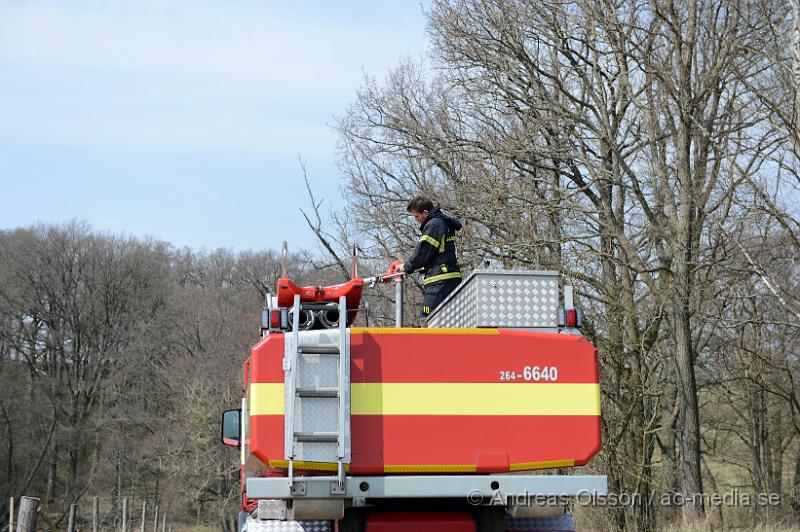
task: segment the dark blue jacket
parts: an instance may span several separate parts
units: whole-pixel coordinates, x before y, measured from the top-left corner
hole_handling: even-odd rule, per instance
[[[456,258],[455,239],[455,232],[462,228],[462,224],[457,220],[443,213],[437,206],[430,213],[420,227],[422,234],[411,257],[404,264],[404,270],[410,273],[415,270],[424,268],[425,274],[423,285],[427,285],[452,279],[461,278],[461,272]]]

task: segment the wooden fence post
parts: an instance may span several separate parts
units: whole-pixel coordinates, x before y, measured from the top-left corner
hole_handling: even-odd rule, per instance
[[[35,532],[37,525],[37,512],[40,501],[36,498],[22,496],[20,502],[16,532]]]
[[[146,500],[143,500],[142,513],[141,521],[140,526],[140,532],[145,532],[146,522],[146,510],[147,504]]]
[[[99,515],[99,497],[95,496],[93,498],[92,522],[93,523],[92,532],[99,532],[99,525],[98,521]]]
[[[76,510],[77,504],[73,503],[70,506],[68,521],[68,525],[67,532],[75,532],[75,528]]]
[[[122,532],[127,532],[127,523],[128,505],[128,501],[127,497],[122,499]]]

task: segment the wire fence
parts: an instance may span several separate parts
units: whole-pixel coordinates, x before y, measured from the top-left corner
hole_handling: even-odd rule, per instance
[[[17,505],[14,498],[10,498],[8,524],[0,529],[0,532],[54,532],[66,530],[68,532],[173,532],[167,513],[160,510],[159,505],[148,504],[146,500],[134,508],[127,498],[123,498],[116,504],[112,504],[104,510],[101,509],[101,499],[95,496],[80,504],[72,504],[66,513],[52,512],[40,504],[39,498],[21,497]]]

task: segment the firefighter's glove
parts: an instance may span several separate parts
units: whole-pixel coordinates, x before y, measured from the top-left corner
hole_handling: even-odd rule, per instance
[[[398,259],[391,263],[387,271],[384,275],[381,280],[384,282],[388,282],[397,277],[396,273],[397,274],[403,272],[403,268],[404,262],[402,259]]]

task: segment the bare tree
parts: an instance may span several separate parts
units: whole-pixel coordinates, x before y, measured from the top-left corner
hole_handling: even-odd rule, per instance
[[[86,225],[71,223],[60,228],[38,227],[30,231],[19,231],[3,241],[2,264],[4,281],[0,296],[4,302],[5,318],[16,325],[6,332],[5,340],[11,345],[15,359],[25,362],[32,382],[57,406],[55,419],[66,427],[64,438],[68,458],[67,501],[75,503],[85,488],[82,465],[85,460],[92,461],[93,417],[107,390],[111,376],[124,362],[124,356],[137,323],[154,318],[162,304],[161,292],[166,260],[157,260],[164,250],[161,244],[91,234]]]
[[[593,313],[591,337],[600,348],[603,366],[605,461],[613,490],[648,494],[655,484],[653,458],[657,446],[664,460],[664,490],[677,489],[697,504],[682,507],[685,523],[699,519],[704,512],[699,494],[703,492],[701,423],[696,368],[705,364],[714,325],[707,318],[715,292],[715,278],[736,251],[724,232],[750,208],[742,200],[771,177],[769,169],[785,137],[774,125],[771,105],[753,89],[777,69],[775,62],[750,51],[775,48],[774,23],[788,11],[772,2],[719,3],[707,1],[629,3],[441,0],[431,6],[429,30],[434,46],[434,72],[414,63],[401,64],[382,85],[369,78],[339,125],[341,158],[348,193],[365,222],[351,228],[373,236],[368,247],[374,254],[404,247],[413,233],[394,219],[404,198],[419,190],[430,191],[466,222],[462,245],[467,263],[476,264],[484,257],[496,257],[508,266],[529,265],[559,268],[578,283]],[[655,508],[617,509],[612,518],[618,528],[655,528]]]

